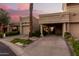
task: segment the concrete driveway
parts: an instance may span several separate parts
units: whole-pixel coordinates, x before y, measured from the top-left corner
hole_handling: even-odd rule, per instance
[[[43,37],[38,40],[29,46],[24,48],[25,53],[29,55],[30,56],[70,56],[71,55],[67,45],[66,44],[66,43],[63,38],[62,38],[59,36],[45,36],[47,37]]]

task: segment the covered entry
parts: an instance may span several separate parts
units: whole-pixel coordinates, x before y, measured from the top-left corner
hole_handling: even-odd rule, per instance
[[[62,35],[62,23],[56,23],[58,24],[54,23],[56,24],[43,24],[43,35]]]
[[[64,23],[55,23],[51,24],[41,24],[40,27],[41,36],[48,35],[59,35],[63,37],[64,37],[64,33],[67,31],[67,26],[66,25],[68,24]]]

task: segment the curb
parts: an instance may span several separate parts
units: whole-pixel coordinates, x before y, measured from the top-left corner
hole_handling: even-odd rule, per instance
[[[10,48],[16,55],[17,56],[29,56],[25,54],[22,48],[19,47],[7,41],[1,40],[0,41],[1,42]]]
[[[74,56],[73,50],[70,45],[65,38],[64,40],[66,43],[70,52],[71,56]]]

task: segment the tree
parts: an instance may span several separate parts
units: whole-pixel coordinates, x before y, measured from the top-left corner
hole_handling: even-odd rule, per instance
[[[30,3],[30,15],[29,13],[30,19],[30,31],[29,35],[31,38],[32,34],[32,31],[33,27],[32,22],[33,24],[32,20],[33,16],[33,3]]]
[[[0,9],[0,32],[2,32],[4,27],[4,26],[9,24],[9,18],[10,18],[7,11],[6,11],[2,9]]]

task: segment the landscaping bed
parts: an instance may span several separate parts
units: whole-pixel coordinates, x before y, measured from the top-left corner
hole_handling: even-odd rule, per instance
[[[20,31],[10,31],[12,32],[7,32],[5,33],[7,37],[8,36],[13,36],[21,34],[18,32]]]
[[[40,33],[41,35],[40,31],[36,31],[31,34],[33,35],[31,36],[40,37]]]
[[[77,56],[79,56],[79,40],[75,40],[77,39],[70,34],[71,33],[66,32],[64,36],[64,38],[65,38],[68,45],[71,51],[72,55]]]
[[[7,33],[0,32],[0,38],[3,38],[5,33],[5,36],[13,36],[21,34],[18,32],[20,31],[12,31],[10,32],[5,32]]]
[[[26,39],[14,38],[11,42],[11,43],[16,44],[21,46],[25,46],[32,43],[33,41],[29,39],[26,40]]]

